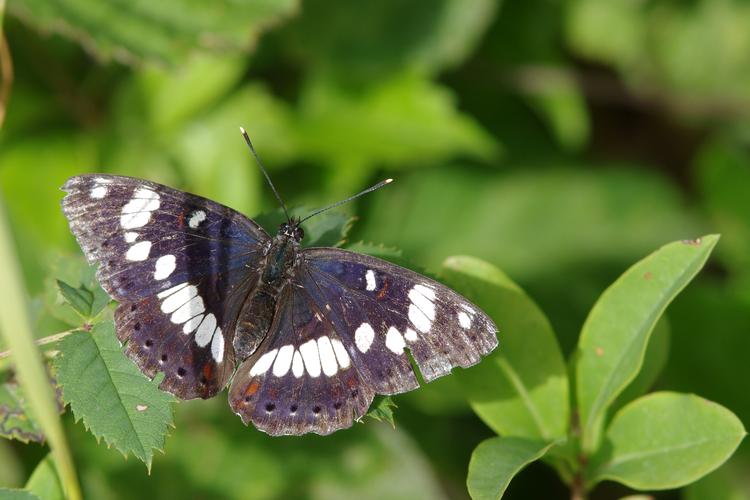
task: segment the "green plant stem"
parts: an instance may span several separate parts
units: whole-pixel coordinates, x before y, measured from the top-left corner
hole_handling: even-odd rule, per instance
[[[39,346],[48,344],[56,342],[77,331],[81,331],[81,328],[74,328],[69,330],[68,330],[44,337],[40,339],[36,339],[34,342],[35,345]],[[12,350],[8,350],[0,352],[0,360],[4,359],[12,354]]]
[[[34,342],[25,298],[26,293],[10,232],[6,221],[4,207],[0,199],[0,266],[3,270],[4,299],[0,301],[0,331],[13,354],[12,358],[20,384],[28,398],[30,409],[47,438],[53,459],[67,498],[73,500],[81,500],[81,494],[73,461],[59,417],[56,400],[46,371]]]

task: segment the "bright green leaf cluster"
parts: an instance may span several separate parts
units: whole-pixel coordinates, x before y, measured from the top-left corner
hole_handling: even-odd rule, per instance
[[[487,311],[500,327],[500,347],[484,363],[460,374],[473,409],[501,437],[486,440],[473,451],[467,483],[472,497],[478,499],[500,498],[512,477],[529,462],[542,458],[556,469],[576,497],[581,497],[603,479],[615,480],[641,491],[683,487],[715,469],[731,456],[746,433],[740,420],[726,408],[695,396],[662,391],[640,397],[654,381],[667,356],[669,328],[662,318],[665,308],[702,268],[718,240],[716,234],[693,240],[676,242],[665,246],[631,267],[598,299],[583,327],[577,350],[571,362],[576,391],[575,400],[571,401],[566,367],[548,321],[528,297],[499,270],[480,260],[465,257],[448,259],[443,267],[446,279]],[[610,422],[606,417],[617,409]]]

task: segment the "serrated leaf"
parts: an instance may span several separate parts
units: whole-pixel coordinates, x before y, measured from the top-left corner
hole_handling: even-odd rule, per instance
[[[94,298],[93,293],[82,287],[76,288],[73,287],[61,280],[57,280],[57,285],[60,292],[68,304],[82,316],[82,317],[87,318],[91,316],[92,307]]]
[[[163,0],[158,2],[140,1],[132,3],[104,2],[93,0],[64,0],[53,2],[42,0],[10,0],[9,11],[42,30],[57,32],[79,41],[85,48],[104,59],[114,59],[130,64],[146,61],[174,64],[195,50],[219,51],[225,52],[246,50],[253,45],[260,32],[295,11],[298,4],[298,0],[283,0],[272,2],[253,0],[198,2],[190,0]]]
[[[670,243],[635,264],[622,275],[602,295],[592,309],[583,326],[579,342],[576,365],[577,400],[583,436],[583,449],[588,452],[594,451],[598,446],[604,414],[607,408],[623,390],[638,374],[652,330],[669,303],[692,279],[703,266],[718,240],[718,235],[709,235],[695,240]]]
[[[44,500],[65,500],[59,479],[50,455],[48,455],[40,461],[25,485],[25,489],[31,492]]]
[[[41,442],[44,440],[44,435],[42,430],[33,418],[29,414],[26,400],[20,387],[13,378],[9,378],[0,384],[0,436],[11,439],[16,439],[25,443],[30,441]]]
[[[591,484],[607,479],[617,481],[636,489],[645,490],[677,488],[693,482],[724,463],[734,452],[746,433],[740,420],[731,412],[720,405],[694,395],[665,392],[658,392],[643,397],[626,406],[616,414],[606,433],[605,441],[601,449],[591,460]]]
[[[77,420],[81,420],[94,436],[119,450],[126,456],[131,453],[141,460],[150,468],[154,449],[162,450],[168,429],[172,424],[172,404],[176,400],[173,396],[159,390],[157,380],[149,381],[123,353],[115,336],[113,323],[105,322],[95,326],[90,333],[80,332],[69,335],[58,346],[60,353],[55,359],[58,381],[62,387],[64,401],[70,405]]]
[[[395,428],[394,411],[393,411],[397,406],[390,396],[379,396],[371,405],[366,415],[366,416],[378,421],[388,423]]]
[[[494,437],[486,440],[479,444],[472,454],[469,466],[467,485],[469,493],[474,500],[493,500],[501,498],[513,477],[522,469],[530,463],[542,457],[553,444],[516,437]]]
[[[29,491],[22,489],[18,489],[0,488],[0,500],[42,500],[36,495]]]
[[[456,372],[474,410],[496,433],[549,441],[566,435],[569,410],[569,388],[565,363],[551,327],[546,317],[526,294],[499,269],[479,259],[461,256],[448,258],[444,263],[443,274],[447,283],[478,305],[491,316],[498,326],[500,346],[477,366]]]

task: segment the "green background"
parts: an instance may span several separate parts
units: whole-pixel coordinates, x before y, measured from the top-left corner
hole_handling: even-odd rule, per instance
[[[246,127],[288,205],[313,207],[332,202],[389,176],[394,184],[340,210],[358,217],[348,239],[401,248],[403,258],[416,268],[436,270],[448,255],[471,254],[497,265],[523,287],[549,317],[566,356],[572,351],[585,316],[600,293],[632,263],[669,241],[715,232],[723,235],[707,267],[669,308],[669,355],[655,388],[695,393],[722,404],[750,424],[750,364],[750,93],[750,6],[740,0],[584,0],[353,2],[343,0],[104,2],[89,0],[9,0],[3,25],[15,72],[0,135],[0,194],[7,209],[34,309],[35,335],[42,337],[66,329],[43,305],[63,257],[80,255],[58,206],[65,178],[84,172],[107,172],[145,177],[215,199],[253,216],[276,207],[237,130]],[[103,446],[67,415],[65,423],[87,497],[109,499],[149,495],[160,498],[466,498],[466,473],[472,448],[493,433],[473,414],[450,376],[396,399],[396,429],[370,420],[329,437],[271,438],[241,424],[221,397],[176,406],[176,426],[148,476],[142,463]],[[746,442],[725,466],[683,491],[659,492],[657,498],[749,498],[750,445]],[[0,441],[0,486],[20,487],[46,452],[42,446]],[[556,498],[568,494],[551,469],[538,462],[519,474],[507,490],[507,498]],[[613,483],[602,483],[591,498],[619,498],[629,490]]]

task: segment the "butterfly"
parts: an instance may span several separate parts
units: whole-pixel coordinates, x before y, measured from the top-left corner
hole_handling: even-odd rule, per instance
[[[419,386],[411,358],[426,382],[449,373],[453,367],[471,367],[498,345],[496,325],[484,312],[448,287],[412,271],[373,257],[337,248],[300,248],[304,233],[300,219],[287,218],[274,237],[249,218],[214,201],[142,179],[104,174],[89,174],[71,177],[64,185],[63,212],[89,263],[98,264],[97,277],[105,291],[119,303],[114,314],[117,338],[125,344],[124,353],[150,378],[163,371],[164,377],[159,387],[181,399],[211,398],[229,384],[229,405],[244,421],[271,435],[328,434],[349,426],[364,415],[376,394],[389,395],[413,390]],[[243,129],[247,144],[256,153]]]

